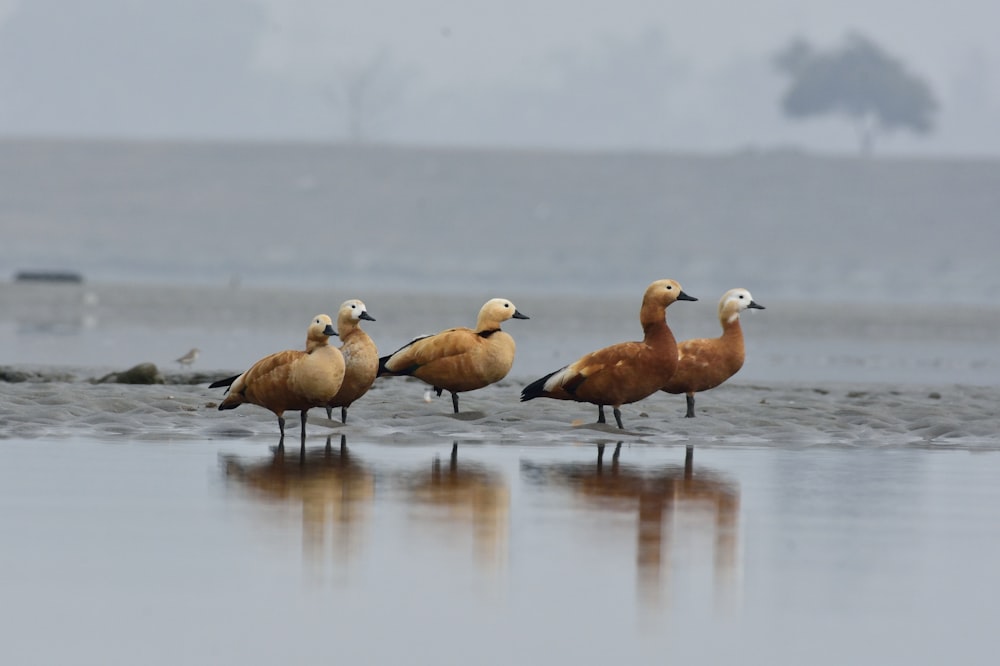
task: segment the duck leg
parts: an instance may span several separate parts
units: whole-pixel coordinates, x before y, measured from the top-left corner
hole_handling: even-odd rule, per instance
[[[459,400],[457,392],[451,392],[452,401],[453,405],[454,413],[457,414],[459,413]]]
[[[685,416],[688,418],[695,418],[695,408],[694,410],[695,401],[694,394],[689,392],[686,396],[687,411]]]
[[[597,423],[601,424],[605,424],[606,422],[605,414],[603,405],[598,405],[599,411],[599,415]]]
[[[614,407],[613,412],[617,425],[619,429],[624,429],[623,424],[621,418],[621,413],[619,407]]]

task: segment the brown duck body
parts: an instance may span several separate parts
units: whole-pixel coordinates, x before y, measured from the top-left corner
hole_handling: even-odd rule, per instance
[[[429,384],[440,394],[444,389],[452,394],[454,412],[458,413],[458,393],[483,388],[504,378],[512,367],[516,346],[512,337],[500,329],[500,323],[512,318],[527,319],[508,299],[491,299],[481,308],[475,329],[460,327],[448,329],[432,335],[417,338],[392,354],[380,359],[378,374],[392,376],[411,375]]]
[[[723,332],[719,338],[697,338],[684,341],[678,345],[678,368],[668,382],[663,387],[664,391],[674,394],[684,393],[687,397],[687,417],[694,417],[694,394],[717,387],[733,376],[742,368],[745,358],[745,345],[740,320],[740,313],[747,309],[765,309],[754,301],[749,291],[742,289],[732,289],[725,293],[719,303],[719,320]]]
[[[678,362],[676,341],[665,320],[666,308],[677,300],[698,300],[684,293],[679,283],[673,280],[660,280],[651,284],[645,291],[640,312],[640,320],[644,333],[643,341],[620,343],[589,353],[571,364],[528,385],[521,393],[521,401],[542,397],[591,403],[599,406],[599,423],[605,423],[603,407],[608,404],[613,407],[617,425],[621,428],[620,406],[638,401],[654,393],[665,385],[676,369]]]
[[[314,407],[325,406],[338,392],[344,377],[345,366],[343,356],[339,350],[329,345],[328,339],[334,332],[331,319],[326,315],[318,315],[310,325],[307,335],[306,351],[288,350],[265,356],[238,377],[213,383],[211,387],[229,384],[229,392],[219,406],[220,410],[233,409],[245,403],[261,406],[273,412],[278,418],[282,438],[284,434],[284,411],[301,411],[302,433],[304,438],[307,411]]]
[[[360,326],[360,320],[376,321],[368,313],[366,307],[362,301],[355,299],[344,301],[338,312],[338,335],[342,342],[339,349],[344,358],[345,370],[343,381],[336,395],[327,405],[327,416],[332,417],[332,407],[341,407],[341,421],[346,423],[348,407],[370,389],[376,379],[379,363],[378,351],[374,342]]]

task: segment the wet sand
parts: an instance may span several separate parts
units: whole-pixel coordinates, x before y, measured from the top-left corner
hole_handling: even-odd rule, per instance
[[[346,425],[327,419],[321,408],[310,411],[307,437],[318,440],[340,434],[366,441],[393,442],[452,439],[520,444],[620,441],[644,445],[679,444],[769,445],[793,448],[826,445],[868,447],[938,447],[977,450],[1000,449],[1000,388],[964,386],[909,386],[825,383],[821,384],[776,383],[765,386],[734,381],[697,397],[697,418],[684,418],[684,397],[662,393],[623,408],[624,429],[596,423],[597,407],[585,404],[542,399],[519,403],[519,393],[527,379],[509,378],[493,386],[460,396],[460,414],[453,414],[449,397],[426,396],[426,384],[407,378],[380,378],[370,392],[351,407]],[[247,439],[264,443],[277,442],[278,428],[274,415],[261,408],[247,404],[234,411],[219,412],[216,407],[223,393],[201,384],[178,383],[144,386],[91,383],[83,378],[72,381],[0,382],[0,425],[3,438],[83,438],[140,440]],[[289,413],[287,431],[298,441],[298,421],[295,413]],[[197,375],[167,373],[168,381],[179,382],[202,379]]]
[[[725,385],[697,396],[698,418],[684,419],[684,397],[661,393],[622,409],[626,430],[597,425],[595,406],[547,399],[518,402],[523,385],[605,344],[639,337],[637,297],[553,294],[509,295],[531,319],[507,322],[504,327],[517,341],[517,355],[510,376],[495,386],[461,395],[461,414],[452,415],[448,395],[425,402],[425,384],[405,378],[383,378],[351,408],[348,426],[327,420],[321,409],[311,411],[310,437],[343,432],[370,440],[416,437],[457,437],[496,442],[569,442],[619,438],[641,443],[730,442],[739,444],[994,447],[1000,440],[1000,341],[996,336],[1000,310],[956,306],[914,310],[911,306],[810,304],[766,301],[767,310],[742,316],[748,356],[743,369]],[[278,434],[274,416],[255,405],[222,414],[213,408],[224,392],[206,388],[213,379],[234,375],[265,354],[302,345],[305,324],[314,313],[332,311],[343,298],[362,294],[376,321],[364,325],[382,351],[392,351],[416,335],[455,325],[472,325],[483,297],[459,293],[375,292],[203,287],[0,285],[0,437],[254,438],[269,442]],[[677,338],[718,334],[714,298],[706,302],[673,304],[667,318]],[[155,363],[168,384],[145,386],[92,383],[99,378],[143,362]],[[191,370],[182,368],[172,360],[194,346],[203,352]]]

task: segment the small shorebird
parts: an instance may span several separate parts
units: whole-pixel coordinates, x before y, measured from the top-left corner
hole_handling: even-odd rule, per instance
[[[180,357],[175,360],[175,362],[182,366],[191,366],[198,357],[200,350],[197,348],[191,348],[187,353]]]

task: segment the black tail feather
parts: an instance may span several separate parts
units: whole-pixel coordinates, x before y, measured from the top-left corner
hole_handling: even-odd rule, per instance
[[[381,376],[389,374],[393,374],[386,368],[386,363],[391,357],[391,355],[387,355],[379,358],[379,363],[378,367],[377,376]]]
[[[386,367],[387,362],[398,353],[418,341],[433,336],[429,335],[423,335],[414,338],[409,342],[398,349],[391,354],[384,356],[379,359],[379,364],[377,376],[381,376],[385,375],[394,376],[410,375],[420,367],[416,364],[404,369],[393,371]]]
[[[546,393],[544,389],[544,386],[547,380],[559,371],[558,370],[548,374],[526,386],[521,392],[520,401],[527,401],[539,397],[544,397]]]
[[[224,379],[218,380],[210,384],[208,388],[230,387],[233,383],[240,375],[238,374]]]
[[[408,367],[394,371],[387,368],[386,365],[390,358],[395,354],[379,358],[379,368],[376,376],[381,376],[385,375],[390,376],[404,376],[411,375],[422,366],[415,364]]]

